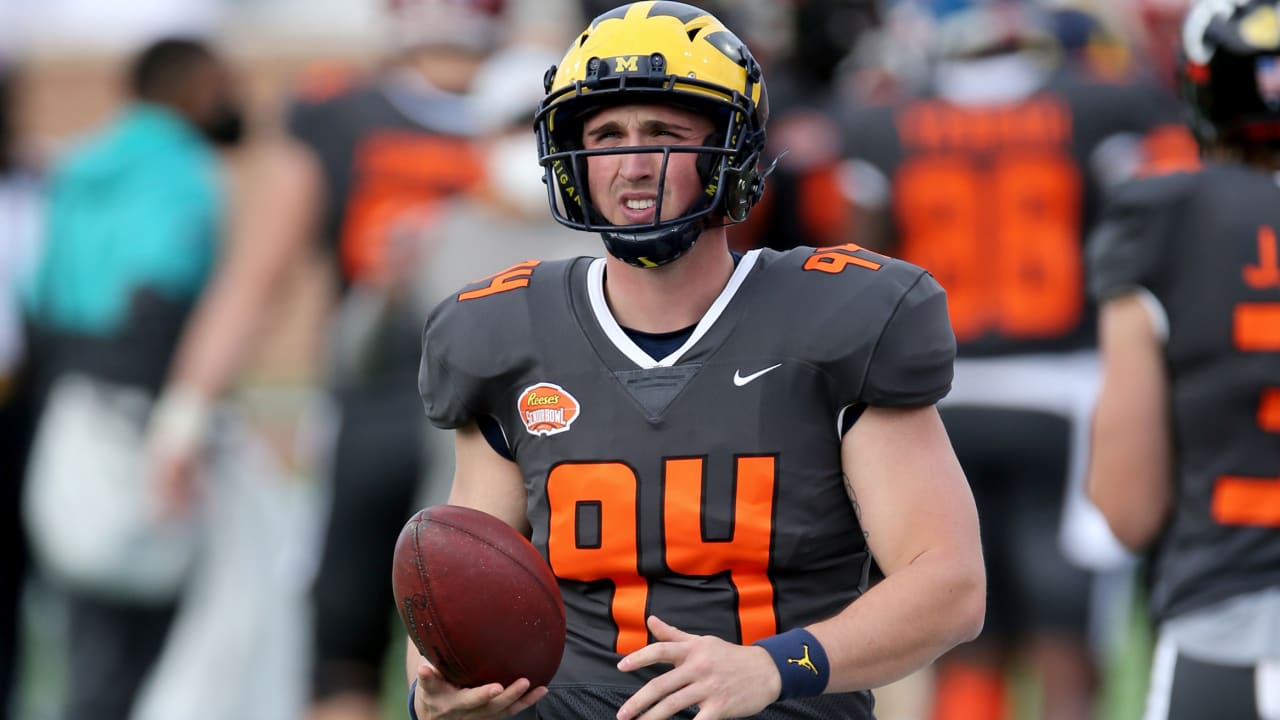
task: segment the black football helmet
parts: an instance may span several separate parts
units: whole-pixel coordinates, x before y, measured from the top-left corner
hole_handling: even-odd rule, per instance
[[[1192,109],[1192,126],[1202,142],[1214,142],[1280,145],[1280,4],[1274,0],[1197,0],[1188,11],[1183,24],[1181,56],[1181,82],[1184,94]]]
[[[573,41],[560,64],[549,69],[544,80],[546,94],[535,116],[535,131],[553,217],[570,228],[601,233],[609,253],[637,267],[657,267],[682,256],[712,222],[741,222],[762,194],[765,173],[759,169],[768,112],[767,96],[760,67],[743,42],[708,12],[683,3],[652,0],[625,5],[600,15]],[[607,222],[592,205],[586,180],[588,155],[658,152],[665,156],[660,177],[664,179],[671,152],[701,153],[698,165],[705,191],[701,199],[679,216],[662,220],[661,186],[652,224],[617,226]],[[627,103],[671,104],[712,117],[718,128],[702,145],[583,150],[582,125],[590,113],[610,105]]]

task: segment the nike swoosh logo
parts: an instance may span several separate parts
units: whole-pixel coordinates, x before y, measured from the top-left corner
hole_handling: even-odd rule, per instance
[[[771,371],[776,369],[782,365],[779,363],[751,374],[744,376],[740,375],[740,371],[736,370],[733,379],[735,386],[743,386]]]

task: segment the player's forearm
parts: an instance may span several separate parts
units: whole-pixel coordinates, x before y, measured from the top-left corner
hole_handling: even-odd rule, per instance
[[[1116,538],[1130,550],[1141,550],[1155,539],[1164,523],[1170,503],[1168,446],[1162,437],[1164,418],[1158,407],[1143,408],[1140,399],[1117,397],[1115,392],[1103,391],[1095,411],[1091,454],[1087,485],[1088,495],[1104,516]],[[1139,385],[1153,381],[1145,378],[1132,378]]]
[[[309,152],[298,145],[283,143],[262,149],[243,193],[242,210],[235,215],[222,262],[184,334],[170,376],[171,382],[211,400],[223,394],[234,381],[270,307],[274,305],[290,271],[306,256],[305,249],[313,233],[320,200],[319,170]]]
[[[959,553],[930,551],[879,583],[836,616],[808,627],[826,651],[832,669],[826,692],[840,692],[879,687],[904,677],[925,666],[956,645],[976,637],[981,628],[985,610],[985,577],[981,557],[966,557]]]
[[[1172,457],[1164,360],[1146,308],[1139,295],[1135,294],[1105,302],[1099,319],[1104,375],[1093,419],[1090,463],[1087,484],[1089,496],[1105,517],[1117,539],[1132,550],[1139,550],[1154,541],[1164,524],[1172,501]]]
[[[253,309],[266,294],[265,290],[255,291],[226,270],[219,272],[213,284],[207,291],[185,331],[171,368],[167,384],[151,417],[147,443],[154,454],[179,458],[188,456],[202,446],[207,434],[216,402],[227,390],[237,376],[252,335],[258,331],[260,313]]]
[[[1113,413],[1101,406],[1095,418],[1088,483],[1088,496],[1101,512],[1117,540],[1132,551],[1140,551],[1155,540],[1166,521],[1173,495],[1168,487],[1168,462],[1161,459],[1163,450],[1158,443],[1142,438],[1149,433],[1128,433],[1135,425],[1121,417],[1132,413],[1124,412]]]
[[[169,378],[170,384],[189,389],[211,400],[224,394],[237,376],[254,337],[260,328],[261,306],[254,307],[261,293],[241,292],[225,286],[231,284],[224,278],[219,278],[213,285],[188,326]]]

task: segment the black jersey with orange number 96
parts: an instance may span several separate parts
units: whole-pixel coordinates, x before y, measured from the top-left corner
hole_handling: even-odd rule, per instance
[[[1204,171],[1135,183],[1118,191],[1090,246],[1091,289],[1102,300],[1140,289],[1150,293],[1163,309],[1168,324],[1165,354],[1170,375],[1174,444],[1177,461],[1174,512],[1158,543],[1151,600],[1156,618],[1164,620],[1239,594],[1280,586],[1280,247],[1280,190],[1273,175],[1236,166],[1209,166]]]

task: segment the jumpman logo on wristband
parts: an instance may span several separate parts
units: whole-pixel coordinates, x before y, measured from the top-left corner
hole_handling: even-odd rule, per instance
[[[787,658],[787,663],[796,665],[809,670],[816,675],[820,674],[818,669],[813,663],[810,658],[809,650],[809,646],[806,642],[803,646],[804,652],[802,658]]]

